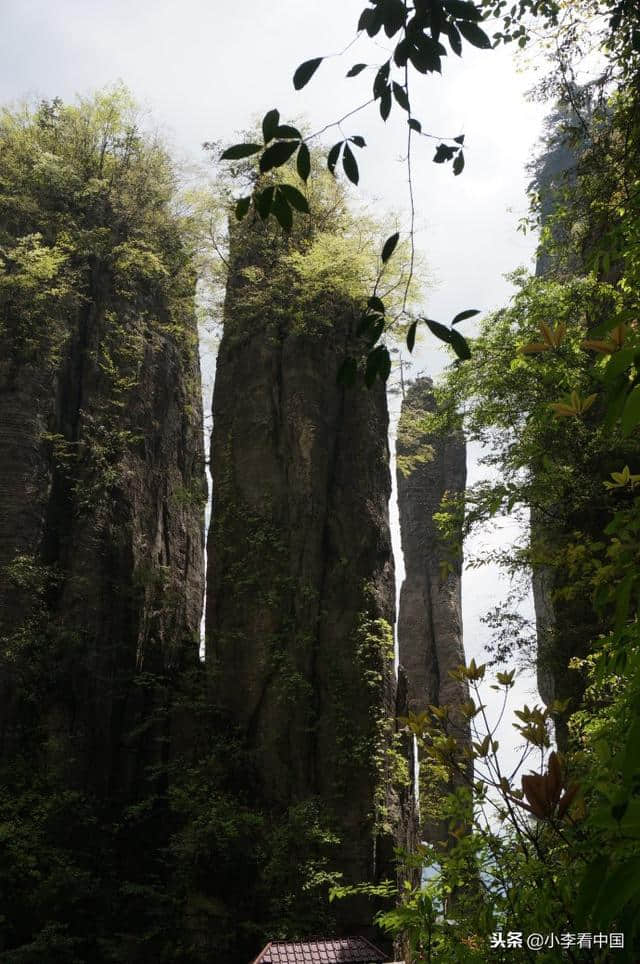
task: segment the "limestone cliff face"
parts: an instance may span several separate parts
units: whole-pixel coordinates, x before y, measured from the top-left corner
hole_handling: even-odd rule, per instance
[[[566,593],[571,584],[571,578],[565,569],[544,560],[554,560],[565,548],[577,531],[588,533],[594,540],[600,538],[603,522],[610,510],[605,498],[595,497],[589,507],[580,512],[559,510],[554,518],[550,512],[544,514],[532,506],[530,514],[531,543],[537,562],[532,571],[532,589],[535,609],[537,644],[537,681],[540,695],[546,706],[551,707],[557,701],[568,704],[563,711],[552,710],[556,742],[561,750],[566,750],[568,741],[567,719],[579,705],[584,693],[584,680],[580,674],[568,668],[572,658],[583,658],[587,655],[590,643],[603,629],[602,618],[595,610],[590,599],[578,598]],[[604,475],[604,465],[598,473]]]
[[[342,388],[335,380],[339,364],[353,344],[354,305],[346,298],[324,289],[310,302],[277,285],[279,260],[294,242],[263,236],[254,225],[253,234],[234,234],[222,340],[217,361],[211,451],[213,506],[208,541],[206,656],[216,701],[243,734],[253,752],[258,780],[255,804],[276,814],[309,799],[317,801],[328,826],[341,838],[336,860],[347,881],[371,880],[390,869],[395,804],[390,795],[394,757],[395,682],[393,668],[394,576],[388,517],[390,486],[387,438],[388,416],[383,386]],[[267,302],[257,297],[263,285]]]
[[[470,741],[469,725],[458,711],[460,704],[469,698],[467,683],[451,679],[448,671],[465,662],[462,633],[461,590],[461,559],[450,559],[440,538],[434,516],[440,510],[444,493],[456,495],[464,491],[466,476],[466,453],[464,440],[459,433],[441,437],[430,434],[424,423],[425,416],[436,409],[430,378],[420,378],[410,386],[403,401],[397,441],[397,475],[400,528],[406,575],[401,588],[398,627],[399,659],[408,679],[408,709],[415,714],[423,712],[431,705],[450,707],[452,733],[464,744]],[[446,829],[428,816],[422,806],[422,831],[425,838],[434,841],[446,838]],[[446,559],[450,564],[450,570],[444,581],[440,565]],[[429,788],[425,786],[420,797],[427,797]]]
[[[115,794],[142,777],[142,768],[156,757],[157,731],[131,736],[139,716],[150,707],[153,674],[162,677],[189,659],[196,660],[203,589],[203,460],[199,406],[199,373],[195,342],[181,348],[162,326],[171,322],[165,306],[120,306],[118,333],[110,332],[105,316],[107,306],[115,310],[107,285],[99,292],[83,316],[71,323],[58,363],[45,374],[34,363],[11,373],[8,362],[0,362],[0,516],[2,523],[0,558],[3,602],[2,631],[10,638],[26,631],[34,611],[34,588],[48,627],[58,678],[38,681],[46,708],[49,751],[66,771],[72,783],[102,795]],[[2,734],[7,749],[14,739],[20,693],[8,663]],[[116,366],[118,380],[132,378],[124,392],[115,385],[111,366],[125,328],[131,356]]]
[[[584,691],[582,674],[568,669],[570,659],[586,657],[591,641],[603,632],[602,618],[595,611],[589,598],[574,599],[565,591],[571,588],[572,578],[556,561],[576,532],[584,532],[596,541],[600,539],[610,508],[604,487],[599,482],[589,499],[577,508],[571,491],[566,500],[559,496],[556,503],[530,507],[530,539],[535,561],[532,571],[532,590],[536,620],[537,652],[536,657],[538,690],[547,708],[557,701],[568,703],[565,711],[552,711],[556,740],[561,750],[566,750],[568,739],[567,720],[580,704]],[[536,264],[536,277],[546,280],[560,280],[585,274],[584,266],[585,254],[596,242],[601,229],[595,215],[580,252],[573,237],[562,237],[562,227],[552,220],[556,207],[565,203],[564,192],[576,183],[580,159],[584,146],[579,143],[570,144],[556,133],[538,164],[534,185],[540,196],[541,219],[553,238],[555,249],[551,254],[543,248],[539,253]],[[604,478],[609,470],[606,456],[593,458],[587,450],[563,453],[568,465],[573,460],[577,470],[585,479]],[[551,120],[562,131],[562,123],[571,120],[572,112],[567,108],[564,117],[560,110]],[[617,284],[616,263],[599,279]],[[629,456],[625,451],[610,452],[612,462],[624,464]],[[597,417],[592,410],[586,419]],[[532,466],[534,476],[539,468]]]
[[[7,284],[0,300],[0,684],[0,756],[33,752],[26,737],[39,717],[44,764],[53,766],[66,784],[109,799],[135,796],[148,765],[166,760],[169,719],[163,685],[174,670],[197,657],[204,582],[203,547],[205,491],[199,368],[194,301],[195,279],[186,262],[167,285],[147,280],[133,288],[109,255],[73,275],[82,295],[72,304],[53,298],[46,328],[30,305],[15,301]],[[58,243],[44,211],[39,213],[48,235],[47,251]],[[21,342],[19,325],[31,325],[33,349]],[[43,228],[38,220],[13,228],[18,234]],[[13,242],[10,226],[6,226],[5,244]],[[108,211],[101,231],[111,229]]]

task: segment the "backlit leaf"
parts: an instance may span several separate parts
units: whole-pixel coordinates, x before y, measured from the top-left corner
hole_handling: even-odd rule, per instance
[[[457,27],[464,38],[474,46],[483,49],[490,49],[492,45],[488,36],[476,23],[464,21],[457,21]]]
[[[265,173],[274,168],[282,166],[294,154],[297,149],[297,144],[292,141],[281,141],[273,144],[266,149],[260,159],[260,172]]]
[[[407,347],[410,353],[412,352],[415,344],[416,332],[418,322],[414,321],[410,326],[407,332],[406,341]]]
[[[436,337],[448,344],[451,344],[451,329],[444,325],[434,320],[428,319],[424,319],[429,328]]]
[[[266,113],[262,122],[262,130],[265,144],[272,140],[276,135],[277,128],[279,124],[280,115],[278,109],[274,109]]]
[[[302,136],[298,129],[289,125],[279,125],[276,130],[276,136],[280,139],[296,139],[301,140]]]
[[[297,210],[304,213],[310,213],[307,199],[298,189],[291,185],[285,184],[279,185],[279,192],[283,194],[288,203]]]
[[[396,82],[394,80],[393,85],[393,93],[396,100],[401,107],[408,112],[410,111],[410,103],[405,88]]]
[[[238,221],[242,220],[248,212],[250,206],[251,198],[250,196],[246,196],[241,198],[236,202],[235,209],[235,216]]]
[[[454,16],[457,19],[472,21],[478,21],[482,19],[482,14],[475,4],[466,0],[443,0],[443,4],[447,12]]]
[[[302,143],[299,148],[297,158],[297,170],[298,174],[303,181],[306,182],[310,174],[311,166],[310,153],[306,144]]]
[[[330,150],[327,159],[328,170],[333,174],[335,174],[335,169],[342,146],[344,142],[340,141],[335,144]]]
[[[462,360],[468,360],[471,356],[471,351],[465,338],[456,330],[452,329],[450,333],[451,335],[451,345],[458,358]]]
[[[302,89],[309,81],[318,68],[324,58],[320,57],[306,61],[297,68],[294,74],[293,80],[294,88],[298,90]]]
[[[368,300],[368,307],[377,312],[381,314],[385,314],[385,307],[383,301],[377,296],[371,296]]]
[[[259,152],[263,146],[256,144],[249,143],[245,144],[235,145],[225,150],[221,156],[220,160],[239,160],[253,155]]]
[[[270,186],[255,196],[254,203],[260,217],[265,221],[271,210],[274,194],[274,187]]]
[[[453,319],[452,324],[454,325],[474,316],[480,313],[480,311],[476,309],[469,309],[461,312],[456,315]]]
[[[392,255],[397,245],[399,238],[399,234],[397,231],[386,240],[382,249],[381,258],[383,263],[386,263]]]
[[[358,166],[352,151],[348,144],[345,143],[342,160],[344,172],[348,178],[352,183],[357,185],[359,180],[359,175]]]
[[[282,194],[279,189],[276,193],[272,206],[272,213],[276,218],[283,229],[287,232],[291,229],[293,222],[293,217],[291,208]]]
[[[380,99],[380,114],[383,120],[386,121],[390,113],[392,104],[391,88],[387,88],[381,96]]]

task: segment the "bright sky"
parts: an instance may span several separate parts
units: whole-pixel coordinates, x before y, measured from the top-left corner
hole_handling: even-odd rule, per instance
[[[351,40],[364,0],[273,0],[268,5],[257,0],[229,3],[211,0],[0,0],[0,100],[5,103],[31,96],[70,100],[121,79],[150,113],[177,155],[202,161],[201,143],[206,140],[234,141],[234,134],[277,105],[285,122],[304,117],[315,131],[370,98],[371,71],[345,81],[345,72],[356,62],[382,63],[391,45],[382,34],[378,47],[363,37],[342,57],[324,62],[307,88],[296,94],[290,79],[300,61],[337,52]],[[536,77],[519,72],[509,50],[478,51],[465,44],[463,60],[450,56],[442,77],[429,75],[412,94],[413,110],[425,130],[439,136],[465,134],[466,169],[460,177],[453,177],[450,165],[433,165],[434,140],[418,139],[414,167],[418,244],[438,285],[428,292],[428,316],[445,322],[465,308],[493,309],[505,305],[512,289],[503,276],[521,264],[531,266],[535,240],[516,232],[518,219],[527,212],[525,167],[540,133],[545,107],[525,101],[524,94]],[[396,105],[386,126],[372,109],[344,123],[345,134],[364,134],[368,147],[358,154],[361,170],[360,195],[379,202],[381,210],[407,211],[406,169],[400,159],[406,135],[406,116]],[[486,633],[479,616],[496,601],[502,588],[496,571],[487,569],[465,575],[463,586],[467,656],[482,659]],[[438,372],[446,356],[430,338],[418,351],[414,371]],[[508,528],[479,536],[469,550],[511,538]],[[532,700],[532,681],[522,679],[513,706]],[[469,460],[470,481],[479,477],[476,453]],[[514,741],[510,725],[503,729],[503,746]]]

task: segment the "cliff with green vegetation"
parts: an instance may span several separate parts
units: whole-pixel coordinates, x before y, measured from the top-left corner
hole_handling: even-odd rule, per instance
[[[343,257],[338,230],[344,211],[334,195],[315,199],[310,224],[296,225],[291,235],[261,223],[233,228],[222,340],[217,360],[211,453],[213,509],[208,545],[206,660],[216,701],[245,739],[253,759],[255,804],[285,825],[301,807],[312,808],[329,841],[327,870],[343,874],[343,883],[371,882],[393,874],[393,849],[399,821],[398,791],[408,791],[408,763],[395,732],[396,684],[393,663],[394,575],[388,516],[390,485],[387,438],[388,418],[384,387],[340,386],[336,377],[341,361],[357,343],[354,333],[359,315],[352,277],[359,267]],[[343,901],[333,906],[345,930],[363,928],[371,918],[363,902]],[[333,244],[337,257],[326,260]]]
[[[571,565],[562,564],[563,559],[579,537],[585,545],[598,542],[611,509],[611,497],[605,486],[594,484],[610,464],[630,462],[637,452],[633,440],[625,440],[608,425],[601,434],[600,426],[602,401],[584,414],[583,439],[577,434],[573,444],[564,446],[565,472],[571,472],[573,479],[532,497],[530,508],[533,595],[536,619],[538,688],[545,705],[552,709],[559,748],[566,751],[568,744],[568,717],[584,700],[585,676],[569,668],[573,661],[585,659],[593,641],[602,630],[602,617],[594,598],[578,589]],[[596,338],[601,318],[617,308],[616,287],[621,280],[622,262],[613,257],[593,268],[593,254],[610,225],[601,210],[603,196],[620,190],[612,170],[604,172],[586,128],[575,128],[577,107],[560,104],[548,120],[545,148],[534,165],[534,186],[539,198],[542,238],[535,271],[541,289],[575,291],[559,326],[552,323],[560,320],[557,311],[544,317],[559,343],[550,347],[567,360],[570,354],[564,343],[578,324],[584,325],[583,350],[595,345],[596,357],[622,348],[627,335],[625,326],[613,332],[613,340]],[[605,151],[619,151],[612,109],[598,104],[598,89],[574,91],[584,115],[602,140]],[[540,477],[540,491],[548,471],[548,457],[531,461],[531,471]],[[575,480],[581,476],[582,499],[576,495]],[[550,438],[547,457],[556,442]],[[569,328],[568,336],[563,335],[562,324]]]
[[[11,837],[10,878],[2,876],[4,949],[23,947],[21,960],[101,960],[114,922],[104,922],[119,901],[117,890],[127,879],[152,874],[162,845],[161,802],[167,788],[167,768],[185,740],[184,722],[173,693],[179,675],[197,664],[204,582],[203,551],[205,487],[193,258],[173,208],[174,176],[166,152],[136,127],[135,110],[124,92],[118,90],[72,107],[55,102],[0,116],[0,760],[3,814],[18,830]],[[89,940],[85,915],[112,887],[111,897],[96,914]],[[145,807],[141,825],[128,807]],[[124,934],[131,922],[124,912],[119,920]]]
[[[151,760],[161,759],[156,730],[131,735],[151,696],[150,681],[195,658],[203,592],[203,522],[204,488],[199,368],[194,303],[195,276],[170,207],[172,176],[164,151],[144,139],[128,119],[125,97],[105,96],[76,109],[44,104],[34,116],[5,115],[0,130],[0,219],[3,271],[0,293],[0,445],[1,451],[0,528],[4,686],[11,679],[11,696],[2,701],[2,740],[5,753],[17,746],[24,715],[32,716],[34,693],[20,687],[22,661],[33,658],[51,666],[51,674],[40,674],[38,703],[46,758],[60,763],[72,785],[106,797],[130,792]]]

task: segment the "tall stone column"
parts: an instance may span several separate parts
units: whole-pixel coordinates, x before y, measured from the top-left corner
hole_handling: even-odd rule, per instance
[[[303,251],[306,238],[286,239],[258,225],[234,230],[224,316],[224,332],[217,361],[211,451],[213,506],[208,541],[206,655],[215,701],[252,750],[257,784],[253,798],[257,807],[276,815],[311,801],[318,806],[326,825],[338,839],[331,865],[350,883],[369,882],[393,873],[393,847],[398,805],[392,785],[407,762],[395,743],[396,682],[393,667],[394,573],[389,526],[388,414],[384,387],[338,386],[336,376],[343,357],[354,348],[358,306],[329,287],[308,296],[289,287],[280,262],[296,245]],[[333,906],[346,928],[369,925],[372,914],[366,907],[348,909],[339,902]]]
[[[448,673],[465,662],[462,629],[461,593],[461,555],[451,557],[439,534],[435,514],[441,511],[442,498],[448,493],[455,497],[464,491],[466,479],[466,447],[461,433],[438,436],[428,429],[427,416],[436,410],[431,379],[422,377],[410,385],[403,401],[397,439],[397,474],[400,529],[406,576],[401,588],[398,626],[399,658],[407,677],[409,711],[418,715],[432,706],[449,708],[449,728],[462,746],[470,745],[469,723],[460,712],[460,705],[470,698],[467,683],[452,678]],[[446,825],[429,815],[425,800],[450,788],[423,785],[421,791],[421,818],[423,838],[433,842],[447,839]],[[448,563],[446,573],[442,563]],[[467,766],[469,776],[473,767]]]

